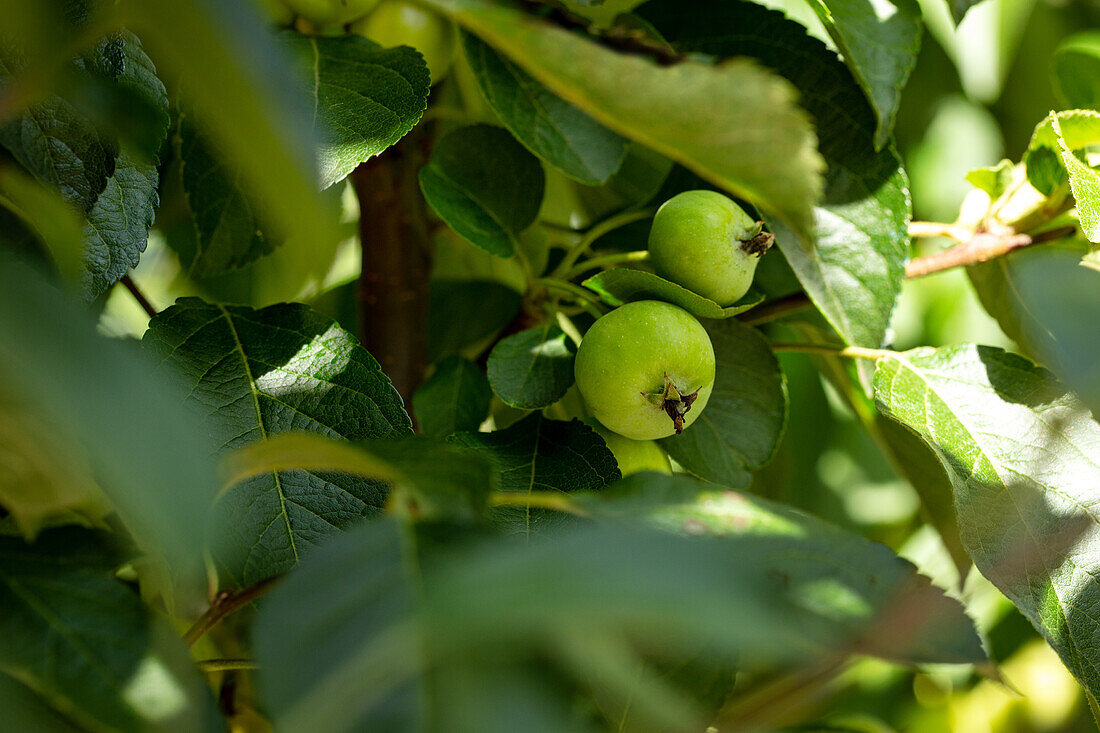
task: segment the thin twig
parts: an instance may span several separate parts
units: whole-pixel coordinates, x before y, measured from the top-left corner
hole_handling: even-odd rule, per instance
[[[908,226],[908,235],[912,238],[947,237],[959,242],[965,242],[974,234],[971,230],[960,225],[936,222],[913,221]]]
[[[1012,231],[1000,232],[978,231],[964,242],[948,249],[911,260],[906,267],[906,278],[918,278],[950,269],[978,264],[1003,256],[1013,251],[1037,244],[1058,240],[1072,235],[1075,230],[1073,226],[1064,226],[1034,235],[1023,234]]]
[[[562,276],[571,269],[582,255],[586,254],[595,241],[606,234],[625,225],[652,217],[655,212],[652,208],[642,210],[630,211],[610,217],[594,225],[585,231],[581,239],[568,251],[554,271],[550,276],[557,277]]]
[[[589,305],[599,307],[599,299],[596,294],[575,284],[555,278],[537,278],[530,283],[534,287],[544,287],[567,295],[575,302],[583,307]]]
[[[132,279],[130,275],[126,274],[121,279],[121,283],[130,293],[150,318],[156,317],[158,311],[140,289]]]
[[[638,250],[640,251],[621,252],[588,259],[581,262],[566,273],[564,278],[570,280],[591,270],[604,268],[618,264],[643,262],[649,259],[649,250]]]
[[[225,591],[215,598],[210,607],[191,627],[184,635],[183,639],[188,646],[192,645],[225,617],[262,596],[270,590],[280,580],[282,576],[275,576],[238,591]]]
[[[906,267],[906,279],[914,279],[956,268],[979,264],[1029,246],[1056,241],[1070,236],[1077,230],[1073,226],[1063,226],[1033,235],[1006,233],[981,232],[972,234],[966,241],[946,250],[911,260]],[[770,322],[812,306],[812,302],[806,293],[798,292],[765,303],[739,317],[740,321],[748,325],[758,325]]]
[[[836,356],[869,360],[876,360],[896,353],[889,350],[876,349],[854,346],[841,347],[826,344],[793,342],[774,342],[769,344],[774,352],[818,353]]]

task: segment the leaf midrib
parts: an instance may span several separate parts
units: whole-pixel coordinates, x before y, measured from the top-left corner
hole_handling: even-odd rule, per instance
[[[259,400],[259,395],[247,356],[231,315],[223,304],[217,304],[217,307],[226,321],[230,332],[234,340],[236,350],[239,353],[252,399],[262,440],[267,440],[267,433],[263,418]],[[280,511],[284,520],[291,549],[293,553],[295,564],[301,562],[294,532],[291,525],[287,508],[287,499],[282,486],[278,471],[273,471],[272,475],[280,504]]]

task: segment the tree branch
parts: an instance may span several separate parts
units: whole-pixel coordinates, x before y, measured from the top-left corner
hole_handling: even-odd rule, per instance
[[[1043,243],[1060,240],[1073,234],[1077,229],[1072,226],[1063,226],[1033,235],[1006,232],[997,234],[989,232],[974,233],[965,241],[946,250],[911,260],[906,267],[905,279],[914,279],[956,268],[975,265],[1000,257],[1020,249]],[[799,292],[767,302],[738,318],[747,325],[760,325],[812,306],[812,302],[805,292]]]
[[[906,278],[918,278],[957,267],[970,266],[988,261],[1026,247],[1067,237],[1075,231],[1075,227],[1067,226],[1032,235],[1018,233],[1010,230],[1003,232],[977,231],[964,242],[945,250],[911,260],[906,267]]]
[[[158,311],[151,303],[132,279],[130,275],[126,274],[120,280],[121,284],[127,289],[137,302],[151,319],[157,315]]]
[[[276,576],[263,580],[256,584],[237,591],[224,591],[215,598],[210,607],[188,630],[182,638],[188,646],[192,645],[225,617],[267,593],[282,577]]]
[[[393,147],[359,167],[352,173],[351,180],[360,205],[360,229],[362,248],[362,268],[358,284],[359,329],[363,345],[376,358],[406,403],[410,404],[413,392],[421,383],[427,363],[426,331],[429,297],[431,246],[427,212],[417,182],[417,173],[428,157],[432,125],[421,125]]]

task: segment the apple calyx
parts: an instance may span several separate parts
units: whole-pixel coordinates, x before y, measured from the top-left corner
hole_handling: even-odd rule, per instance
[[[747,253],[761,258],[773,244],[775,237],[773,233],[763,231],[764,221],[756,222],[754,230],[744,239],[740,239],[741,249]]]
[[[683,432],[684,415],[689,412],[699,393],[699,388],[689,394],[684,394],[674,385],[666,373],[664,377],[665,386],[661,392],[651,393],[641,393],[650,403],[663,409],[672,421],[677,435]]]

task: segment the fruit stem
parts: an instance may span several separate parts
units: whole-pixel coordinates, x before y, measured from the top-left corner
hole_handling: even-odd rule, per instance
[[[573,267],[579,258],[587,252],[595,241],[606,234],[622,226],[652,217],[654,213],[653,208],[634,211],[630,211],[610,217],[590,227],[581,238],[566,254],[561,262],[551,274],[551,277],[561,277]]]
[[[543,287],[569,295],[571,299],[596,318],[602,317],[604,312],[598,301],[597,296],[584,288],[569,282],[552,277],[538,278],[531,281],[531,287]]]
[[[592,269],[603,268],[623,263],[642,262],[649,260],[649,253],[646,249],[628,252],[616,253],[584,260],[565,274],[564,278],[570,280]]]

